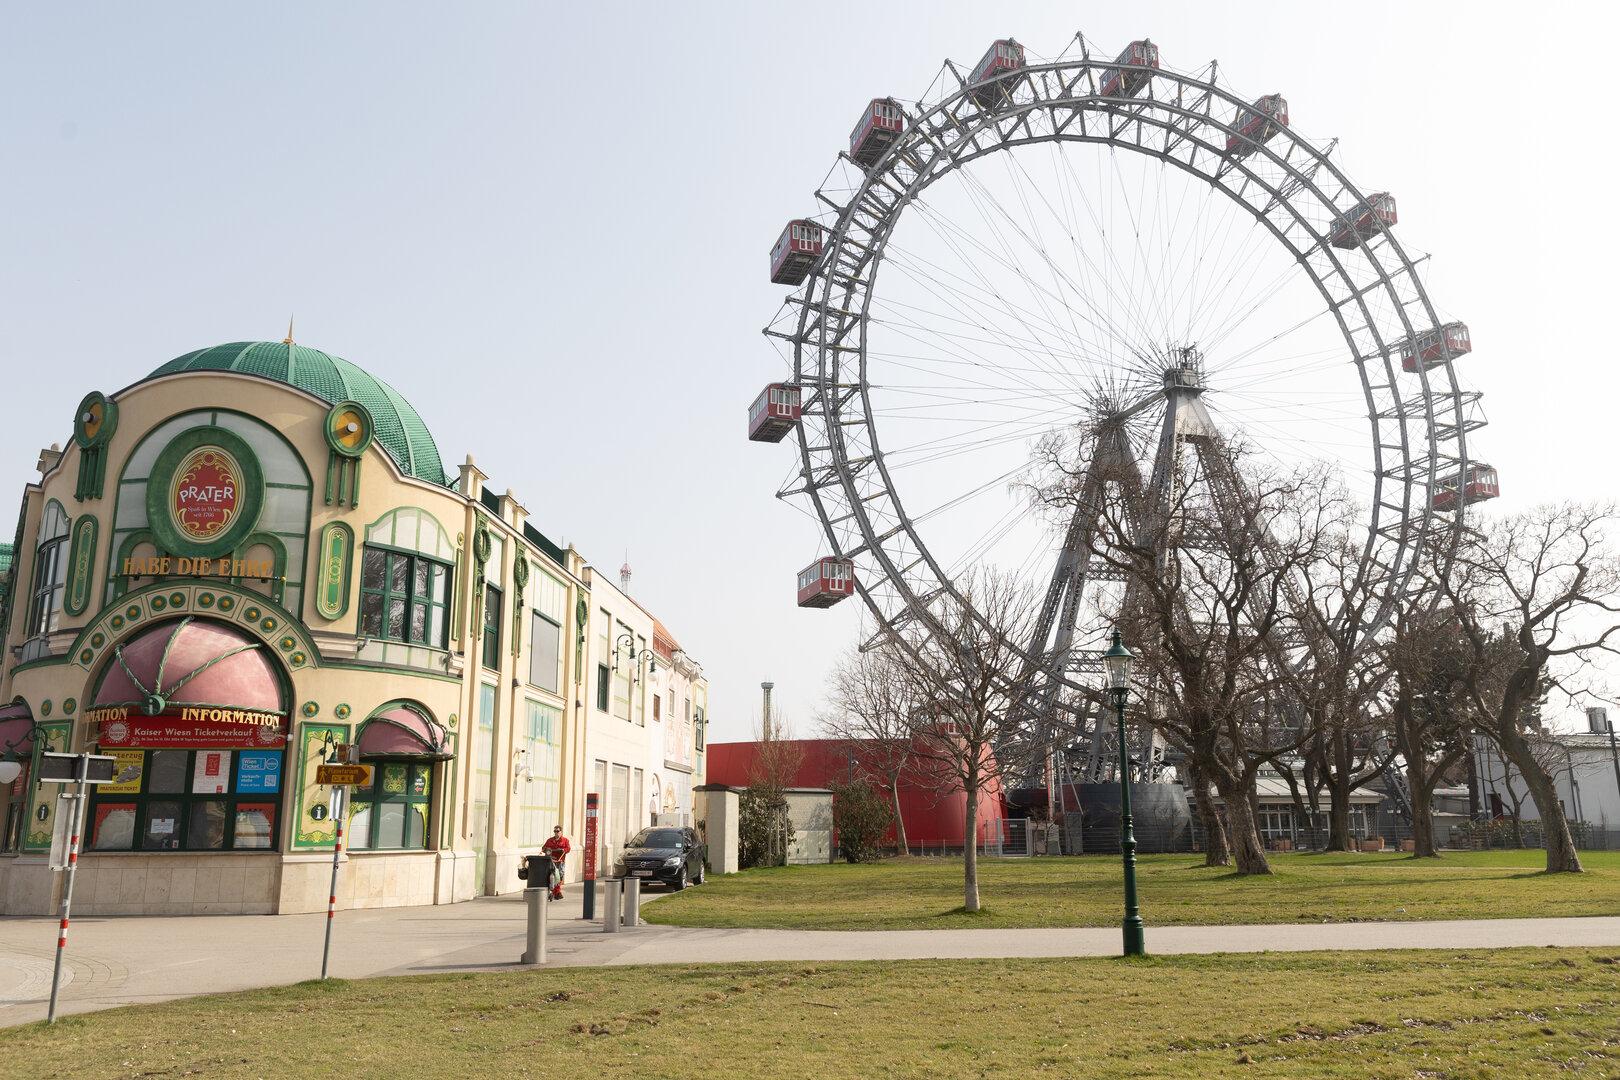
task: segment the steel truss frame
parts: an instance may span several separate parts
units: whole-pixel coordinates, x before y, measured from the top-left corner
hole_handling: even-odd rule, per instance
[[[797,431],[800,468],[778,497],[808,497],[833,552],[856,562],[858,591],[879,627],[867,648],[911,626],[924,646],[937,636],[944,604],[967,604],[917,531],[890,477],[874,422],[867,375],[866,338],[870,306],[886,246],[906,207],[933,184],[981,157],[1027,145],[1068,140],[1145,153],[1208,183],[1242,207],[1288,251],[1317,290],[1343,336],[1362,388],[1373,447],[1373,495],[1358,581],[1378,599],[1350,617],[1363,644],[1386,625],[1425,545],[1448,551],[1463,528],[1463,513],[1437,514],[1427,496],[1439,480],[1463,477],[1468,466],[1467,435],[1485,424],[1477,393],[1459,387],[1448,348],[1444,362],[1410,374],[1400,370],[1400,344],[1442,323],[1417,275],[1417,265],[1389,229],[1381,229],[1350,250],[1328,244],[1331,222],[1366,198],[1329,157],[1337,141],[1319,149],[1287,126],[1243,156],[1228,156],[1224,145],[1252,104],[1217,83],[1215,63],[1193,75],[1160,68],[1137,96],[1101,97],[1098,86],[1120,64],[1093,57],[1080,37],[1081,56],[1027,67],[999,80],[995,98],[983,107],[974,100],[983,84],[970,84],[947,62],[955,86],[922,103],[900,139],[865,171],[843,153],[815,198],[825,207],[830,237],[816,266],[764,332],[791,350],[794,382],[803,389],[802,419]],[[1057,689],[1086,690],[1073,676],[1085,663],[1051,653],[1024,657],[1030,666],[1051,672]]]

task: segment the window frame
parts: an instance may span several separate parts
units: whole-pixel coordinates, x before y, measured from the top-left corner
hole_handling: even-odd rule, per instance
[[[483,667],[497,671],[501,669],[502,623],[504,608],[504,594],[500,586],[492,582],[485,582],[483,625],[481,635],[481,662]]]
[[[449,610],[453,586],[453,565],[430,555],[380,544],[366,543],[361,548],[360,591],[358,623],[361,634],[373,640],[396,642],[406,645],[447,650],[451,620]],[[366,558],[372,551],[384,556],[382,588],[368,587],[366,583]],[[404,603],[403,636],[397,637],[390,632],[389,611],[394,600]],[[392,590],[392,559],[404,559],[404,593]],[[415,592],[418,563],[428,566],[429,594],[419,597]],[[415,640],[412,635],[415,609],[426,608],[423,624],[427,640]],[[368,625],[368,598],[378,598],[375,627]],[[440,613],[439,633],[435,639],[433,632],[435,609]],[[442,582],[440,598],[432,594],[435,581]]]
[[[433,803],[438,789],[433,760],[396,755],[361,758],[361,764],[373,766],[372,784],[366,789],[351,788],[346,798],[345,817],[350,824],[350,851],[419,851],[432,850],[433,832]],[[423,806],[421,843],[417,845],[381,846],[373,843],[380,819],[379,808],[386,805],[403,805],[406,815],[402,839],[409,836],[410,807]],[[406,767],[405,791],[400,794],[385,793],[381,787],[385,768],[391,765]],[[361,803],[371,808],[367,819],[367,835],[363,841],[354,823]],[[419,795],[412,793],[412,778],[419,773],[426,776],[426,793]]]
[[[104,792],[98,787],[90,793],[83,839],[83,850],[90,854],[111,852],[141,854],[205,852],[281,852],[280,837],[286,805],[288,749],[284,747],[263,749],[238,747],[200,748],[138,748],[142,754],[141,792]],[[237,789],[241,753],[278,753],[282,755],[276,792],[242,792]],[[94,846],[100,828],[95,813],[100,807],[133,806],[135,817],[130,846],[121,848]],[[224,830],[219,848],[191,846],[190,827],[194,805],[219,802],[225,806]],[[267,846],[237,847],[237,815],[244,806],[270,805],[274,808],[270,829],[270,842]],[[198,755],[212,752],[230,753],[228,790],[218,793],[192,791]],[[181,844],[175,847],[147,847],[144,843],[150,821],[152,804],[178,803],[175,815]],[[150,790],[155,753],[185,754],[184,780],[180,791],[160,792]]]
[[[530,608],[531,617],[528,680],[531,685],[555,694],[560,693],[562,682],[562,625],[538,609]],[[548,631],[555,631],[554,661],[552,665],[552,682],[538,681],[535,677],[537,661],[542,657],[539,645],[541,638],[542,622]]]

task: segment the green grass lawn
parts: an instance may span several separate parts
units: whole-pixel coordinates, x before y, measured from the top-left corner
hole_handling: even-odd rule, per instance
[[[1398,854],[1273,855],[1274,876],[1241,877],[1224,868],[1204,868],[1200,856],[1146,856],[1138,862],[1140,903],[1147,925],[1195,925],[1600,915],[1620,915],[1620,852],[1583,852],[1584,875],[1546,875],[1539,850],[1451,853],[1440,859],[1416,859]],[[916,858],[864,865],[839,864],[775,868],[711,877],[705,885],[649,904],[642,910],[648,921],[683,926],[818,929],[919,929],[965,927],[1040,927],[1117,925],[1121,906],[1121,864],[1116,856],[981,860],[981,914],[970,916],[961,911],[961,860]]]
[[[1110,1077],[1522,1078],[1557,1075],[1611,1077],[1620,1074],[1620,949],[1521,949],[1496,952],[1312,953],[1113,959],[931,961],[554,970],[319,983],[108,1011],[0,1032],[0,1075],[22,1077],[427,1077],[502,1076],[706,1078]]]

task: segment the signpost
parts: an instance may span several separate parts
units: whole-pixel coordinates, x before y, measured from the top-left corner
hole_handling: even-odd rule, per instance
[[[343,838],[344,820],[347,808],[347,792],[350,785],[369,786],[372,778],[372,767],[358,764],[319,764],[316,771],[317,784],[334,786],[332,816],[335,828],[335,838],[329,892],[328,918],[326,923],[320,979],[325,980],[328,976],[333,923],[335,918],[336,893]],[[350,747],[344,746],[340,748],[346,757]]]
[[[370,786],[373,772],[373,766],[350,764],[317,765],[317,784],[325,786],[345,786],[349,785]]]
[[[593,920],[595,912],[596,884],[598,856],[598,825],[600,797],[598,793],[587,793],[586,798],[585,822],[583,842],[583,898],[582,919]]]
[[[47,1022],[55,1023],[64,954],[67,940],[81,831],[83,827],[87,786],[111,782],[114,778],[116,759],[109,755],[71,754],[46,751],[40,755],[39,782],[76,784],[76,791],[60,796],[58,814],[62,812],[61,802],[70,803],[65,861],[60,859],[53,842],[52,868],[65,867],[67,877],[64,886]]]

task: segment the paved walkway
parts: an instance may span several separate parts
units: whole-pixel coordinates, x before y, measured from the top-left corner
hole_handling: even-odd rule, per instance
[[[325,913],[281,916],[87,917],[73,921],[60,1009],[65,1013],[296,982],[319,976]],[[605,935],[599,922],[583,922],[578,889],[551,909],[549,967],[730,962],[1095,956],[1116,955],[1120,942],[1118,928],[896,931],[717,930],[646,926]],[[524,908],[520,895],[454,905],[340,912],[335,926],[332,974],[345,978],[513,968],[524,944]],[[1467,921],[1148,928],[1148,948],[1156,954],[1399,948],[1471,949],[1522,946],[1620,946],[1620,917]],[[54,953],[54,918],[0,917],[0,1027],[44,1018]]]

